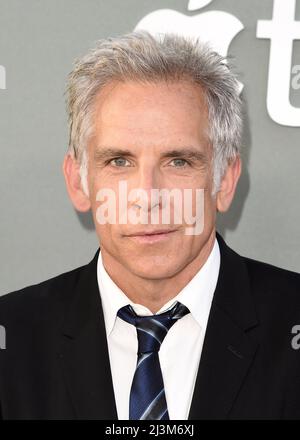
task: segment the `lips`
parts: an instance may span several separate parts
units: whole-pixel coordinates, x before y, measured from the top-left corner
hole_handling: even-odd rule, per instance
[[[147,230],[143,231],[135,232],[131,234],[126,235],[130,237],[139,236],[150,236],[154,235],[167,234],[175,231],[175,229],[162,229],[158,230],[153,230],[151,231]]]
[[[151,245],[162,243],[168,241],[177,230],[175,229],[158,229],[156,230],[149,230],[139,231],[132,234],[126,236],[127,239],[131,240],[137,244],[145,246],[146,244]]]

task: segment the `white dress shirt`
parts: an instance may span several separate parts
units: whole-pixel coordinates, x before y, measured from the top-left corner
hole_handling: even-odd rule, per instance
[[[170,420],[187,420],[191,403],[211,305],[218,277],[220,264],[220,252],[218,243],[216,238],[213,248],[206,262],[189,283],[173,298],[164,305],[157,313],[161,313],[172,307],[177,300],[187,307],[191,312],[176,322],[168,332],[160,348],[159,355],[169,415]],[[110,277],[104,267],[100,250],[98,259],[97,274],[104,316],[116,406],[119,420],[129,420],[129,400],[131,386],[136,367],[138,342],[135,326],[117,317],[118,310],[129,303],[138,315],[154,315],[147,307],[132,302]]]

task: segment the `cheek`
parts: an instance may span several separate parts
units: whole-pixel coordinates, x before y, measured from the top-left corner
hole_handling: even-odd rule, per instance
[[[211,188],[209,188],[209,189],[205,191],[204,206],[204,226],[205,230],[209,229],[211,226],[215,224],[216,218],[216,199],[211,196]]]
[[[114,182],[114,180],[109,178],[105,173],[100,173],[96,170],[92,170],[89,176],[89,186],[90,200],[94,218],[95,221],[97,211],[101,204],[105,204],[108,206],[116,208],[118,207],[118,182]],[[111,208],[110,212],[112,212]]]
[[[110,224],[100,225],[97,222],[95,225],[96,229],[96,233],[100,246],[108,250],[112,253],[114,253],[118,254],[119,245],[118,234],[116,233],[115,226]]]

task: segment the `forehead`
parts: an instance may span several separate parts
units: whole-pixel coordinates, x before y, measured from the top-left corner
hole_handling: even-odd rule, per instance
[[[129,142],[132,146],[137,141],[139,145],[156,144],[162,144],[178,142],[189,143],[202,143],[207,136],[208,126],[208,113],[205,96],[201,87],[186,81],[175,82],[139,83],[133,82],[117,82],[108,84],[98,94],[95,101],[94,114],[94,134],[98,145],[102,143],[118,144]]]

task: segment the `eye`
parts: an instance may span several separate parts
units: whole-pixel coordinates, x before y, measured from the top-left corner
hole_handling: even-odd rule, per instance
[[[116,167],[123,167],[130,166],[130,162],[126,159],[122,157],[116,157],[118,158],[111,159],[109,162],[109,164],[111,164]]]
[[[188,161],[184,159],[176,158],[177,159],[174,159],[170,162],[173,162],[175,167],[178,168],[183,168],[190,164],[189,163]]]

